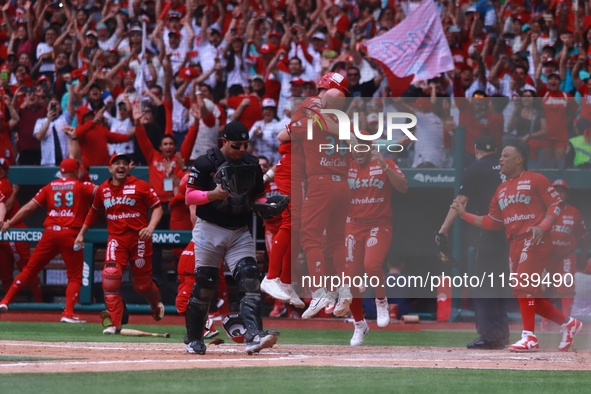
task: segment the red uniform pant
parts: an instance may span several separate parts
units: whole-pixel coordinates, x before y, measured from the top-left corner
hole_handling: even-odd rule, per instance
[[[542,278],[543,270],[551,265],[549,257],[552,249],[552,245],[549,235],[546,234],[539,245],[533,245],[530,235],[510,241],[510,267],[511,273],[517,274],[516,278],[518,282],[512,281],[517,286],[512,286],[514,296],[518,298],[526,297],[528,294],[532,297],[539,297],[542,293],[542,283],[536,284],[536,280],[531,279]]]
[[[152,309],[156,308],[160,300],[159,291],[152,279],[152,267],[151,263],[152,253],[152,240],[142,241],[136,232],[127,234],[112,236],[108,239],[105,262],[103,272],[103,288],[105,296],[105,301],[111,320],[116,327],[120,328],[124,309],[123,300],[119,292],[122,282],[122,274],[129,261],[132,272],[133,287],[136,292],[146,298]]]
[[[30,258],[30,247],[28,242],[0,242],[0,281],[2,281],[4,293],[7,293],[13,281],[13,271],[15,263],[20,272],[22,271],[27,264]],[[29,285],[36,302],[43,302],[42,294],[38,277],[36,276],[30,278]]]
[[[331,265],[326,263],[328,259],[324,256],[333,256],[338,248],[342,248],[345,237],[345,227],[348,208],[350,204],[350,190],[345,178],[341,176],[322,175],[309,177],[306,195],[302,208],[301,229],[301,242],[306,255],[309,274],[312,280],[312,284],[321,284],[323,275],[332,275],[336,273]]]
[[[38,274],[55,256],[61,253],[66,268],[68,283],[66,290],[66,304],[64,313],[69,315],[73,314],[75,304],[78,300],[82,281],[82,274],[84,261],[83,256],[83,251],[73,251],[74,242],[80,229],[62,228],[58,230],[53,228],[46,228],[43,234],[27,264],[22,271],[17,277],[2,301],[2,303],[9,304],[16,294],[30,282],[32,278],[37,278]]]

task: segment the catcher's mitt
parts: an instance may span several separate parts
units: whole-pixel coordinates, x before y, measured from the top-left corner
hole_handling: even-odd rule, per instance
[[[438,247],[439,257],[444,264],[455,264],[455,261],[452,255],[447,237],[441,233],[436,234],[436,243]]]
[[[280,195],[276,195],[269,198],[266,203],[261,203],[255,202],[253,205],[253,209],[262,219],[267,220],[271,220],[276,216],[280,214],[286,209],[288,205],[290,200],[290,196]]]

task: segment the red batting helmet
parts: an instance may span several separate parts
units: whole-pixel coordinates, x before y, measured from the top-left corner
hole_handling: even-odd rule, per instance
[[[179,186],[179,192],[184,195],[186,192],[187,185],[189,177],[189,173],[187,173],[181,178]]]
[[[318,85],[318,89],[327,89],[335,88],[348,95],[350,95],[348,88],[348,80],[342,75],[338,73],[331,72],[322,76],[320,80]]]
[[[245,339],[246,331],[246,327],[242,317],[238,312],[234,312],[225,316],[222,320],[222,324],[224,329],[226,333],[230,339],[237,343],[243,343]]]
[[[569,189],[567,182],[561,179],[556,179],[552,184],[553,187],[559,186],[563,187],[567,189]]]

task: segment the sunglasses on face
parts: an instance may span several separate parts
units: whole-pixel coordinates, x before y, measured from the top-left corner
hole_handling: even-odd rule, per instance
[[[231,142],[230,147],[235,150],[239,150],[242,148],[247,149],[248,147],[248,142],[244,142],[246,143],[232,143]]]

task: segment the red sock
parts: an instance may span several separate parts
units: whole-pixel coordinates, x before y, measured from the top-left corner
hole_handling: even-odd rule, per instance
[[[267,276],[267,279],[274,279],[278,277],[282,271],[282,267],[284,258],[286,252],[290,246],[291,242],[291,237],[289,231],[280,228],[273,241],[272,252],[271,250],[269,261],[269,268]]]
[[[19,293],[24,287],[26,287],[30,279],[30,273],[28,270],[24,270],[16,277],[2,301],[2,303],[7,305],[11,302],[15,295]]]
[[[362,304],[362,298],[353,298],[353,299],[350,305],[350,310],[355,322],[363,321],[364,319],[363,309]]]
[[[535,313],[552,321],[560,325],[562,325],[567,320],[564,314],[559,311],[548,301],[544,299],[536,299],[536,304]]]
[[[69,282],[66,289],[66,304],[64,313],[67,315],[74,315],[74,307],[79,298],[80,288],[81,288],[81,284],[77,282]]]
[[[562,313],[566,316],[570,316],[572,309],[574,301],[574,299],[572,298],[563,298],[561,299],[562,307]]]
[[[535,328],[536,299],[532,298],[518,298],[523,324],[523,330],[528,331],[534,332]]]

